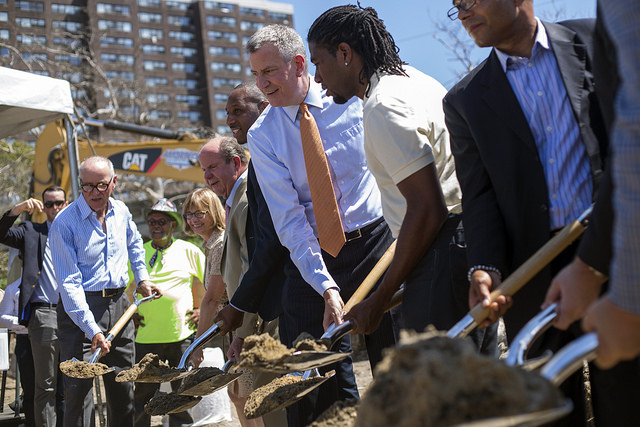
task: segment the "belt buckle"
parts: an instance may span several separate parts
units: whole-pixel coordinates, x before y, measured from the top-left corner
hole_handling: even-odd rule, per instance
[[[107,293],[107,289],[105,288],[106,289],[102,289],[102,297],[105,298],[108,296]]]
[[[362,237],[362,233],[361,229],[358,229],[348,234],[354,234],[345,240],[347,242],[358,239]]]

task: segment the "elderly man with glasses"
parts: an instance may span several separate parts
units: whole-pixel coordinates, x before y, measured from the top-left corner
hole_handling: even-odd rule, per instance
[[[22,201],[6,212],[0,220],[0,243],[19,249],[23,260],[22,280],[19,287],[18,320],[20,324],[28,326],[28,335],[17,336],[16,349],[23,388],[25,392],[24,405],[25,420],[27,425],[55,426],[57,417],[62,417],[63,401],[58,373],[59,353],[59,344],[57,336],[56,306],[58,302],[57,285],[52,263],[52,252],[47,240],[48,232],[57,214],[68,204],[64,189],[58,186],[52,186],[45,189],[42,194],[42,201],[34,198]],[[39,212],[46,214],[46,222],[40,223],[29,221],[23,221],[16,227],[11,227],[22,212],[32,214]]]
[[[600,248],[592,246],[577,252],[574,243],[511,299],[503,299],[491,304],[488,294],[559,230],[574,220],[594,202],[603,172],[608,141],[593,76],[594,19],[575,20],[558,23],[543,22],[534,15],[533,0],[455,0],[448,17],[458,20],[479,47],[492,47],[489,57],[451,89],[444,99],[444,111],[462,194],[471,304],[482,303],[492,309],[492,321],[503,313],[508,338],[512,339],[525,322],[539,311],[552,277],[577,255],[583,259],[596,257]],[[638,379],[637,365],[620,368],[620,372],[604,371],[591,367],[592,401],[596,425],[637,425],[637,415],[625,410],[623,402],[639,398],[637,391],[628,393],[624,385],[632,378]],[[565,381],[563,391],[572,398],[576,409],[560,425],[584,425],[585,421],[582,374],[577,374]],[[533,357],[546,349],[556,350],[582,332],[576,323],[566,332],[551,327],[536,343],[529,353]]]
[[[115,376],[119,371],[132,367],[134,360],[134,324],[130,320],[112,342],[106,340],[106,331],[111,329],[128,308],[130,302],[124,292],[128,281],[127,266],[130,261],[138,292],[146,297],[157,291],[156,299],[163,293],[150,282],[145,262],[142,240],[126,204],[110,197],[117,182],[112,163],[104,157],[95,156],[87,159],[80,164],[80,183],[83,195],[60,213],[51,227],[49,237],[53,255],[53,262],[62,304],[57,307],[60,360],[76,359],[89,361],[92,353],[100,348],[103,362],[116,370],[104,376],[109,425],[120,426],[134,426],[133,384],[129,382],[115,383]],[[65,410],[63,425],[93,425],[95,421],[93,398],[93,380],[64,376]]]

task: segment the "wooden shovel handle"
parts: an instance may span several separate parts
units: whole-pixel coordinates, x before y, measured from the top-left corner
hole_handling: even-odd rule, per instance
[[[512,296],[519,290],[584,232],[585,226],[581,221],[576,220],[566,226],[536,252],[507,278],[502,283],[498,288],[491,292],[491,301],[495,301],[499,295]],[[480,302],[468,313],[478,325],[489,316],[489,308],[484,308]]]
[[[117,335],[131,318],[138,308],[137,304],[131,304],[125,312],[116,323],[108,333],[108,339],[111,340]]]
[[[392,262],[396,246],[396,241],[394,240],[357,289],[345,305],[343,309],[345,312],[349,312],[354,306],[363,301]]]

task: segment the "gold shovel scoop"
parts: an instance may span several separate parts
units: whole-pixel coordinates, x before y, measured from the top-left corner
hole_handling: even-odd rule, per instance
[[[75,357],[70,360],[61,362],[59,365],[61,371],[69,377],[85,379],[93,378],[112,371],[116,368],[110,367],[104,364],[97,362],[101,354],[102,348],[97,348],[93,354],[89,362],[77,360]],[[108,333],[106,339],[108,341],[112,341],[130,319],[137,310],[140,304],[154,298],[158,294],[154,293],[152,295],[141,299],[137,299],[137,294],[133,302]]]

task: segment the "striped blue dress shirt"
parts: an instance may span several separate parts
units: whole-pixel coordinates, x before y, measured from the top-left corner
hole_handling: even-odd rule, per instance
[[[107,232],[105,233],[94,212],[82,196],[57,215],[49,232],[49,243],[52,249],[53,263],[61,298],[65,309],[71,319],[85,334],[90,341],[96,333],[102,332],[98,326],[86,300],[84,291],[100,291],[104,289],[125,287],[128,282],[128,260],[130,260],[136,283],[149,278],[145,262],[145,254],[141,237],[126,205],[120,201],[110,199],[105,219]]]
[[[592,202],[593,184],[588,156],[580,135],[579,127],[558,67],[555,56],[549,43],[545,29],[540,20],[536,18],[537,24],[537,35],[530,58],[510,56],[496,49],[496,53],[531,129],[545,175],[549,197],[550,226],[552,230],[562,227],[578,217]]]

